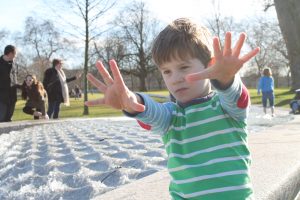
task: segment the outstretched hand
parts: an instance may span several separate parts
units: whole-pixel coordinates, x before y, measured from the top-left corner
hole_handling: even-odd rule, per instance
[[[187,81],[193,81],[205,79],[215,79],[220,82],[221,86],[225,87],[229,85],[233,80],[235,75],[242,67],[244,63],[245,63],[253,57],[258,53],[260,49],[258,47],[241,57],[240,56],[240,52],[246,38],[246,33],[241,33],[238,41],[233,49],[231,47],[231,33],[227,32],[225,36],[225,41],[223,51],[220,46],[219,39],[214,37],[213,41],[214,57],[210,66],[204,70],[200,72],[192,74],[187,75],[186,78]]]
[[[130,113],[142,112],[145,110],[145,106],[140,103],[141,101],[138,96],[128,89],[124,82],[119,70],[117,64],[113,59],[109,61],[110,68],[112,72],[113,78],[111,76],[104,66],[101,61],[97,61],[96,66],[104,81],[104,83],[96,78],[91,74],[87,74],[87,78],[100,92],[104,93],[104,98],[85,102],[85,105],[92,106],[104,104],[120,110],[124,110]]]

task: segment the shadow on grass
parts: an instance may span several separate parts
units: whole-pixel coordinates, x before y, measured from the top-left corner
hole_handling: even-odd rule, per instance
[[[291,91],[286,91],[281,93],[277,93],[276,96],[280,96],[289,95],[293,95],[296,93],[294,91],[290,90]]]
[[[290,99],[286,99],[284,100],[283,100],[275,104],[275,106],[281,107],[279,106],[285,106],[286,108],[287,104],[288,106],[291,100]]]

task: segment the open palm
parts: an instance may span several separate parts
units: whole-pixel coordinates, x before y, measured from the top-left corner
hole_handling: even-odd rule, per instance
[[[227,32],[225,36],[225,41],[223,51],[220,46],[219,39],[214,37],[213,41],[214,55],[213,61],[211,66],[201,72],[187,75],[186,79],[189,81],[194,81],[204,79],[215,79],[219,81],[222,86],[226,86],[231,83],[235,75],[242,67],[244,63],[245,63],[253,57],[259,52],[259,48],[254,49],[248,53],[241,57],[240,56],[241,49],[243,45],[246,38],[246,33],[241,33],[238,41],[233,49],[231,47],[231,33]]]
[[[140,104],[138,98],[133,92],[128,89],[124,82],[117,65],[115,61],[111,60],[109,63],[112,72],[113,78],[111,76],[104,66],[101,61],[96,62],[96,66],[104,81],[104,83],[97,79],[91,74],[87,74],[87,78],[100,92],[104,93],[104,98],[85,102],[86,106],[93,106],[103,104],[110,106],[116,109],[124,110],[131,113],[138,112],[143,112],[145,108],[144,105]]]

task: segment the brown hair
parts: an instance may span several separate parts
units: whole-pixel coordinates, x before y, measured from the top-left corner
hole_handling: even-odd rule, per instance
[[[35,100],[38,100],[39,96],[45,97],[46,96],[46,92],[44,88],[42,83],[39,81],[37,79],[35,75],[27,74],[21,88],[22,92],[21,95],[24,100],[26,100],[28,96],[28,87],[26,83],[26,81],[27,77],[31,77],[33,80],[31,87],[32,92],[34,93],[36,98]]]
[[[270,68],[264,68],[263,73],[264,76],[272,76],[272,73]]]
[[[206,67],[211,59],[212,55],[211,49],[212,47],[211,42],[212,38],[207,28],[197,25],[193,23],[188,19],[184,18],[179,18],[174,21],[162,30],[156,38],[153,45],[152,50],[152,57],[155,64],[159,66],[173,59],[179,59],[184,60],[190,58],[198,58]]]
[[[14,53],[16,51],[16,47],[12,45],[7,45],[4,50],[4,55],[8,55],[10,53]]]

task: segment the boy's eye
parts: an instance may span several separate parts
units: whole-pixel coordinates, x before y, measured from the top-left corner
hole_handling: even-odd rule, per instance
[[[170,72],[170,70],[167,70],[163,71],[163,74],[169,74]]]
[[[184,70],[185,70],[189,68],[188,66],[183,66],[179,69]]]

